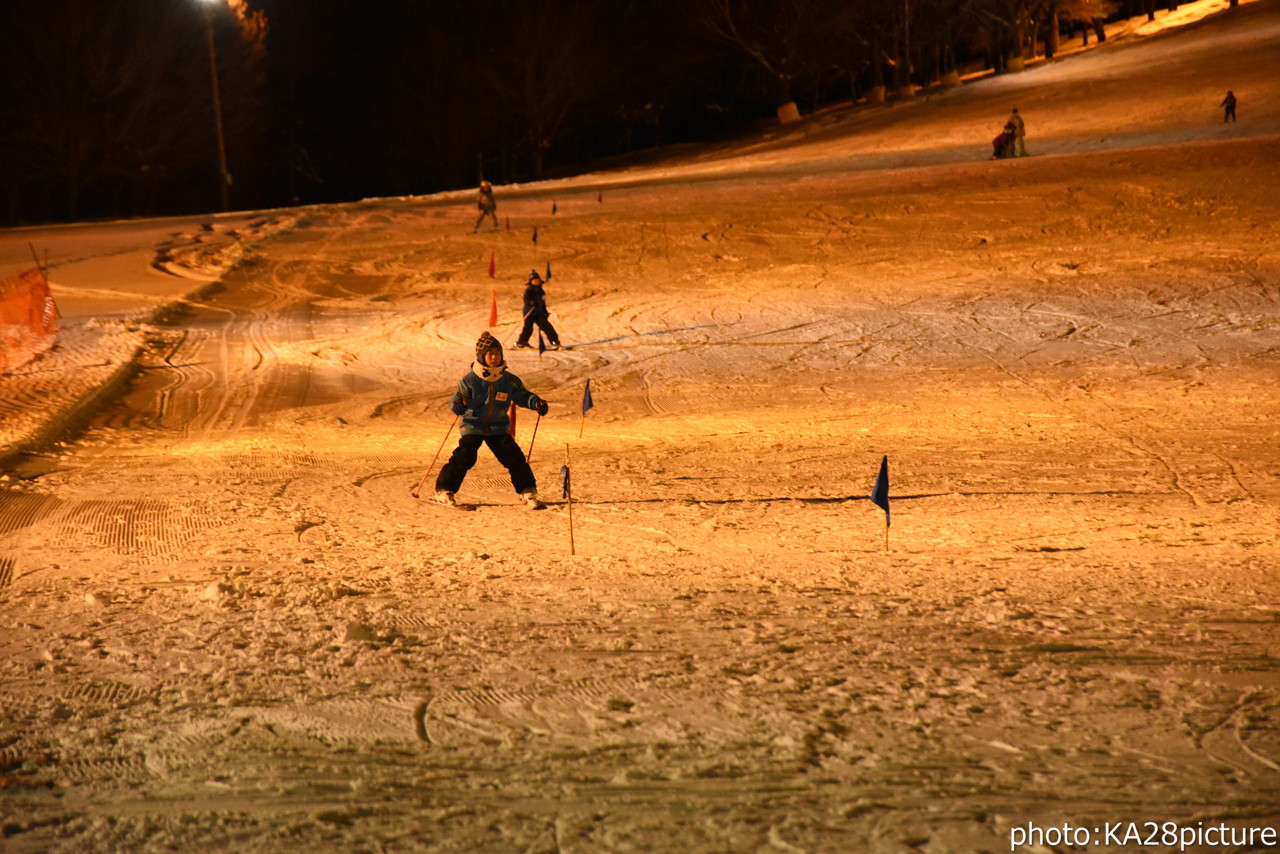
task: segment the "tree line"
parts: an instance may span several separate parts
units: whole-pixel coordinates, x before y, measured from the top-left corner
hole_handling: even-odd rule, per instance
[[[1175,8],[1178,0],[374,0],[9,0],[0,7],[0,215],[9,224],[215,211],[220,201],[216,124],[221,123],[232,207],[242,209],[439,191],[474,185],[481,176],[500,184],[570,172],[651,147],[719,138],[768,119],[784,104],[795,103],[801,112],[850,99],[900,97],[964,71],[1007,70],[1036,55],[1053,56],[1062,37],[1105,39],[1106,21]]]

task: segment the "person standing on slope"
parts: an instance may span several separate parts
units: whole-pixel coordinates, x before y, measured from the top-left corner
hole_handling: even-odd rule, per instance
[[[498,230],[499,226],[496,214],[496,202],[491,184],[486,180],[481,180],[477,197],[477,206],[480,212],[473,229],[473,233],[478,232],[479,227],[486,217],[492,218],[494,231]]]
[[[558,334],[549,320],[549,312],[546,305],[543,279],[536,270],[531,270],[523,296],[523,326],[515,344],[515,348],[528,348],[531,335],[535,324],[547,335],[549,349],[558,350],[561,346]]]
[[[1219,105],[1224,108],[1224,123],[1228,121],[1236,122],[1236,106],[1237,100],[1232,91],[1228,90],[1225,98]]]
[[[448,506],[457,506],[455,495],[469,471],[476,463],[479,446],[486,443],[495,457],[509,470],[512,486],[530,509],[540,509],[544,506],[538,498],[536,480],[522,450],[510,434],[509,406],[513,403],[545,415],[548,410],[548,403],[529,391],[518,377],[507,371],[501,344],[486,331],[476,343],[476,359],[467,375],[462,378],[451,402],[450,410],[463,419],[458,446],[437,475],[435,501]]]
[[[1012,125],[1017,147],[1018,156],[1026,156],[1025,143],[1024,144],[1025,132],[1025,124],[1016,107],[1012,109],[1012,112],[1006,126]]]

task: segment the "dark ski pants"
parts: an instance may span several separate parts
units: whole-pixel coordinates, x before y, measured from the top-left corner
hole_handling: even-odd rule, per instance
[[[535,324],[544,332],[548,339],[547,343],[556,345],[560,343],[558,334],[547,318],[536,318],[530,314],[525,317],[521,332],[517,339],[517,346],[528,345]]]
[[[536,480],[522,450],[511,435],[504,434],[494,436],[465,434],[460,437],[458,445],[447,462],[440,471],[436,480],[436,491],[458,492],[466,475],[476,462],[480,444],[487,444],[499,462],[508,469],[514,489],[518,494],[536,490]]]

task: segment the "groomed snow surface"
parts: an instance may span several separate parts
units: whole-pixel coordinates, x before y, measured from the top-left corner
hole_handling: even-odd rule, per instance
[[[0,429],[13,457],[0,502],[0,848],[6,852],[1007,852],[1016,828],[1151,822],[1280,829],[1280,74],[1280,2],[1260,0],[1200,22],[891,106],[839,108],[732,146],[690,150],[660,164],[497,190],[502,231],[475,233],[471,192],[188,220],[9,231],[0,237],[5,274],[44,252],[65,319],[58,350],[0,381]],[[553,406],[545,419],[524,410],[517,427],[550,508],[525,511],[486,449],[459,495],[480,509],[460,514],[410,497],[437,450],[455,445],[446,401],[468,366],[495,292],[511,369]],[[526,272],[549,265],[551,317],[571,351],[512,350]],[[1029,158],[989,161],[990,141],[1015,105],[1027,121]],[[867,498],[883,455],[889,458],[893,527]],[[567,457],[573,473],[573,552],[559,472]],[[1228,88],[1240,97],[1239,122],[1224,125],[1218,104]],[[69,445],[48,442],[86,416],[89,430]],[[1098,837],[1090,852],[1156,850]],[[1049,838],[1019,851],[1076,851]],[[580,415],[588,377],[596,407]]]

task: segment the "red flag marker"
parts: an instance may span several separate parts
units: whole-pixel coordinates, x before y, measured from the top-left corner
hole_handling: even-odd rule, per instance
[[[603,199],[602,198],[602,191],[598,191],[598,194],[597,199],[598,203],[602,203]]]
[[[491,253],[491,256],[488,269],[488,274],[490,278],[496,278],[496,274],[495,259],[494,253]]]
[[[505,216],[505,221],[506,231],[509,232],[511,231],[509,216],[507,216],[506,218]]]
[[[489,318],[489,327],[495,327],[497,324],[497,312],[496,289],[494,289],[492,293],[492,297]]]

